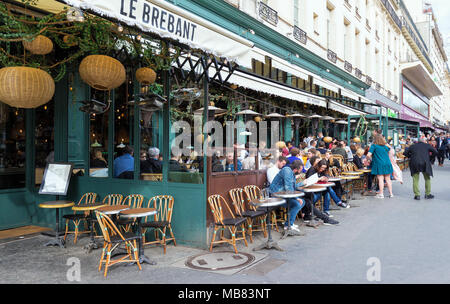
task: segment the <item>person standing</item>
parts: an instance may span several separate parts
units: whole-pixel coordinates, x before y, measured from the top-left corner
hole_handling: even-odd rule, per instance
[[[439,166],[441,166],[442,167],[444,162],[445,154],[447,148],[448,142],[447,138],[443,135],[445,134],[441,132],[440,137],[437,138],[436,143],[436,148],[438,152],[438,160]]]
[[[430,160],[430,152],[433,156],[438,154],[437,150],[433,148],[430,144],[426,143],[426,137],[421,137],[419,142],[414,144],[404,150],[404,155],[410,159],[410,171],[413,178],[413,183],[414,199],[420,200],[419,179],[419,175],[421,171],[423,175],[425,180],[425,199],[431,199],[435,197],[431,193],[431,176],[433,176],[432,166]]]
[[[372,169],[371,174],[377,176],[378,181],[379,191],[376,196],[378,198],[384,198],[384,182],[386,182],[389,192],[389,197],[392,198],[393,197],[392,188],[392,183],[390,177],[393,172],[393,168],[389,156],[389,151],[390,149],[387,145],[385,140],[383,136],[377,134],[374,139],[374,141],[370,148],[369,152],[367,157],[372,159]]]

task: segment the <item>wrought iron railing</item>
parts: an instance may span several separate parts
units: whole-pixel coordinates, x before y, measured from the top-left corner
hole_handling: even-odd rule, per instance
[[[337,61],[337,54],[331,50],[329,48],[327,51],[327,56],[328,60],[329,60],[334,63],[338,62]]]
[[[293,35],[295,39],[302,43],[302,44],[306,44],[307,42],[307,33],[301,29],[299,27],[294,25]]]
[[[413,30],[410,25],[409,22],[407,22],[406,18],[402,16],[402,24],[409,34],[414,42],[417,46],[422,54],[426,59],[429,64],[433,69],[433,65],[427,54],[426,50],[427,50],[425,45],[420,42],[418,37]]]
[[[258,12],[260,17],[270,23],[274,25],[277,25],[278,21],[278,16],[277,11],[276,11],[261,1],[259,3],[259,7]]]
[[[381,1],[385,7],[391,17],[396,25],[401,29],[402,27],[402,23],[400,19],[395,12],[395,11],[389,2],[389,0],[381,0]]]

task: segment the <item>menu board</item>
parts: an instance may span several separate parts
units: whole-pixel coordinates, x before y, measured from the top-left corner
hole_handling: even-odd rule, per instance
[[[70,180],[73,165],[69,163],[48,163],[45,170],[43,180],[40,187],[39,194],[61,195],[64,196],[67,194],[68,187]]]

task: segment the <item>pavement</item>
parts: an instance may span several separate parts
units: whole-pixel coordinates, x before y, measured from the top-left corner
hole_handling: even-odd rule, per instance
[[[100,253],[100,249],[87,254],[83,248],[89,241],[88,237],[81,238],[75,246],[70,240],[65,249],[41,246],[47,241],[48,237],[36,235],[0,243],[0,283],[58,283],[62,284],[113,283],[140,283],[179,284],[270,283],[372,283],[450,283],[450,221],[446,218],[450,211],[450,165],[448,160],[444,167],[433,166],[432,193],[436,198],[425,201],[423,192],[421,201],[413,200],[412,181],[409,170],[403,171],[404,183],[393,182],[394,198],[356,197],[350,202],[351,208],[331,211],[339,225],[315,228],[300,226],[307,235],[291,237],[280,240],[281,233],[274,232],[272,236],[285,251],[262,250],[263,258],[232,275],[179,267],[189,257],[208,253],[208,251],[189,247],[169,245],[165,256],[161,247],[146,247],[145,252],[147,256],[156,261],[157,265],[144,264],[141,272],[134,266],[119,265],[111,267],[106,279],[97,269]],[[259,232],[247,248],[240,242],[238,248],[240,252],[252,254],[252,248],[266,241]],[[213,251],[232,251],[231,245],[218,245]],[[422,177],[420,187],[424,192],[424,182]]]

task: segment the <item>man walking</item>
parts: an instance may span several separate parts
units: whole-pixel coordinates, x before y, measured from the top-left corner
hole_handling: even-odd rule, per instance
[[[446,151],[448,143],[448,139],[446,138],[444,133],[442,132],[440,135],[440,137],[437,137],[436,142],[437,142],[436,146],[438,153],[438,160],[439,166],[441,166],[442,167],[444,162],[445,156]]]
[[[431,193],[431,176],[433,176],[432,168],[430,160],[430,153],[433,155],[437,155],[438,153],[430,144],[426,143],[426,137],[421,137],[418,143],[412,145],[405,150],[404,155],[410,159],[410,167],[411,175],[413,178],[413,183],[414,199],[420,200],[419,179],[419,175],[421,171],[423,175],[425,180],[425,199],[431,199],[435,197]]]

